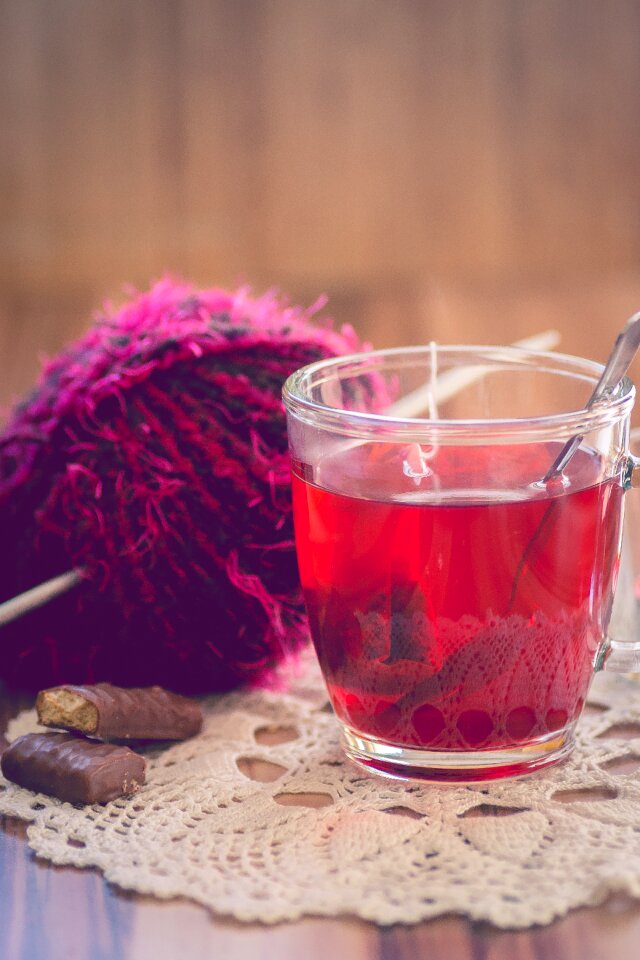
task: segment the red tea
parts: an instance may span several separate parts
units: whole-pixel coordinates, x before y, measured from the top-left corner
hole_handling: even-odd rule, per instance
[[[579,449],[562,476],[544,487],[539,482],[555,458],[560,445],[532,444],[428,450],[381,443],[352,443],[321,461],[314,471],[299,462],[293,465],[294,512],[300,572],[314,641],[335,712],[351,730],[400,746],[442,751],[495,750],[532,741],[571,725],[580,713],[608,621],[619,553],[622,487],[619,478],[604,479],[601,457]]]

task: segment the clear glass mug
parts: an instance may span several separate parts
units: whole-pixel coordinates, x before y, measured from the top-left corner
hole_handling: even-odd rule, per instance
[[[513,348],[432,346],[381,351],[317,362],[294,372],[283,388],[290,444],[297,555],[312,637],[348,756],[368,769],[392,776],[448,781],[486,780],[525,773],[563,759],[572,748],[574,731],[594,672],[603,668],[626,671],[640,668],[640,642],[613,640],[607,634],[619,564],[624,494],[640,471],[628,448],[629,418],[636,391],[626,378],[608,398],[588,411],[584,409],[603,368],[585,359]],[[551,468],[565,442],[579,435],[581,443],[560,474]]]

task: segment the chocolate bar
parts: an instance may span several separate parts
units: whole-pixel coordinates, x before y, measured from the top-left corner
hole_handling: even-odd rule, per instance
[[[197,734],[202,727],[202,711],[196,702],[158,687],[125,689],[106,683],[101,683],[91,686],[67,685],[42,691],[38,694],[36,706],[40,723],[46,726],[74,730],[106,741],[131,739],[182,740]]]
[[[25,788],[50,795],[72,803],[104,803],[121,796],[136,793],[145,781],[146,760],[127,747],[95,742],[71,733],[47,733],[25,734],[15,740],[3,754],[0,763],[2,772],[7,779]]]

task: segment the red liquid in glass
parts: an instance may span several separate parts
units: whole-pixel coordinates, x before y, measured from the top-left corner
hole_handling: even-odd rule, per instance
[[[618,561],[622,488],[619,478],[603,479],[602,459],[580,449],[561,478],[543,488],[537,484],[559,452],[556,444],[459,448],[445,447],[427,453],[430,476],[411,477],[421,449],[363,442],[321,461],[314,471],[299,462],[293,465],[294,512],[300,572],[313,638],[333,705],[340,719],[355,731],[396,745],[441,751],[495,750],[543,738],[572,724],[579,716],[608,621]]]

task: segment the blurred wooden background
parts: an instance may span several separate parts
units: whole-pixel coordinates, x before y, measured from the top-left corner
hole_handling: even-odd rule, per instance
[[[427,340],[504,342],[550,325],[563,330],[563,349],[603,359],[624,316],[640,306],[640,2],[636,0],[165,0],[0,0],[0,401],[5,401],[32,381],[39,352],[51,352],[84,327],[105,296],[118,297],[125,282],[143,286],[166,270],[208,285],[250,281],[259,291],[274,284],[306,303],[327,292],[332,314],[381,346]]]

